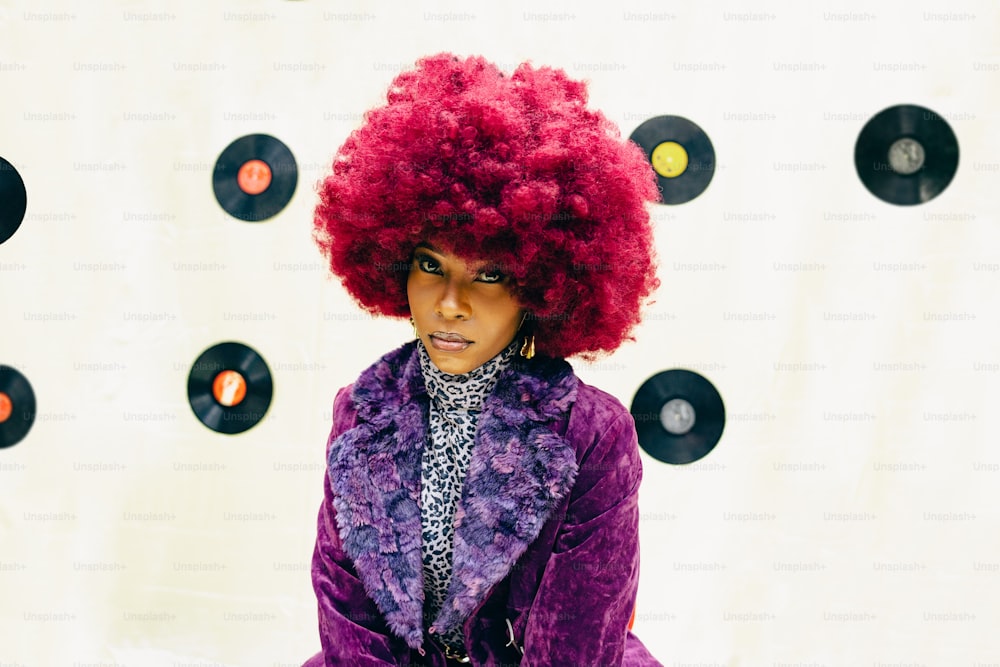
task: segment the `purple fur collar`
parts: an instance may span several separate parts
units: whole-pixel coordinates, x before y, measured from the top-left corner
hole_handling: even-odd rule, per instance
[[[498,377],[496,389],[483,405],[461,499],[457,507],[452,579],[444,604],[433,625],[441,633],[464,621],[487,596],[494,584],[502,580],[540,531],[547,518],[572,487],[578,468],[574,447],[552,429],[566,416],[577,394],[577,379],[567,362],[538,356],[530,361],[517,357]],[[415,340],[386,355],[360,375],[351,392],[357,414],[356,426],[341,434],[332,446],[328,466],[341,541],[368,593],[386,619],[389,627],[413,649],[422,645],[424,600],[420,506],[421,460],[427,434],[429,401],[420,369]]]

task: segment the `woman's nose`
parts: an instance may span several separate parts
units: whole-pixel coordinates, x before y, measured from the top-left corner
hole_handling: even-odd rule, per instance
[[[471,307],[465,287],[457,280],[448,280],[443,287],[436,305],[437,314],[446,319],[468,319],[471,315]]]

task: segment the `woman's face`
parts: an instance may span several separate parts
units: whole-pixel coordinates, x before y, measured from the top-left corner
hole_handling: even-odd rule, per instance
[[[447,374],[464,374],[477,368],[501,352],[514,338],[524,315],[520,306],[511,294],[509,277],[485,260],[466,260],[426,243],[422,243],[415,249],[407,284],[408,301],[417,332],[435,365]]]

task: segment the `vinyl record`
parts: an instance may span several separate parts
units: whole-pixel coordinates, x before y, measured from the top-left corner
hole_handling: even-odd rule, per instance
[[[24,182],[14,166],[0,156],[0,245],[8,240],[18,229],[24,217],[26,209],[26,192]]]
[[[272,377],[265,361],[254,349],[237,342],[224,342],[205,350],[194,363],[188,376],[188,399],[194,413],[203,424],[214,431],[227,434],[241,433],[253,427],[263,418],[270,404],[273,392]]]
[[[683,117],[666,115],[655,117],[645,121],[631,133],[630,139],[643,149],[655,172],[661,193],[660,198],[661,203],[672,205],[682,204],[698,196],[707,188],[713,177],[715,169],[715,154],[711,141],[699,126]]]
[[[855,148],[855,166],[861,181],[872,194],[886,202],[899,205],[914,205],[929,201],[941,193],[951,181],[957,170],[959,155],[958,141],[949,124],[938,114],[928,109],[913,105],[898,105],[883,110],[869,120],[859,134]]]
[[[36,405],[34,393],[30,384],[24,375],[13,368],[5,365],[0,365],[0,448],[10,447],[21,441],[27,434],[31,428],[36,415]]]
[[[722,399],[715,387],[703,376],[689,370],[675,369],[658,373],[648,379],[640,386],[633,399],[630,411],[635,421],[640,446],[651,456],[666,463],[683,464],[699,460],[713,449],[721,437],[725,422],[725,411]]]
[[[220,155],[215,166],[213,181],[215,195],[221,207],[231,215],[243,221],[254,222],[265,220],[279,213],[289,203],[297,184],[297,166],[293,155],[288,147],[276,138],[263,134],[245,135],[231,143]]]

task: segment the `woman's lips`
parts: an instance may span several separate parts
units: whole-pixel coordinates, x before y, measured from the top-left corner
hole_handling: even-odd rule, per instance
[[[458,352],[463,350],[473,343],[460,334],[448,332],[435,332],[430,335],[431,345],[436,349],[441,351]]]

